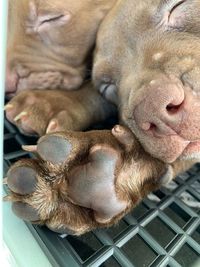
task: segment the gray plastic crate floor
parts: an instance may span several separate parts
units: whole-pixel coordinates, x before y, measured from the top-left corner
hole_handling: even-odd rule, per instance
[[[167,187],[161,189],[153,193],[147,198],[135,209],[129,214],[116,226],[107,229],[103,229],[88,233],[80,237],[76,237],[64,235],[59,235],[49,230],[45,227],[32,226],[31,224],[27,224],[29,228],[52,263],[52,265],[62,267],[67,266],[71,267],[78,266],[105,266],[109,267],[126,266],[134,266],[138,267],[153,266],[172,266],[200,267],[200,164],[197,164],[187,172],[179,176]],[[9,122],[5,121],[4,148],[4,168],[5,174],[10,165],[22,157],[30,157],[31,155],[21,149],[21,144],[34,144],[36,139],[24,137]]]

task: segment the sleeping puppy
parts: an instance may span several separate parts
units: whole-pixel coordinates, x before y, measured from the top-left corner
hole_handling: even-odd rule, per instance
[[[109,10],[114,5],[115,0],[83,0],[70,1],[68,0],[63,1],[43,0],[25,0],[19,1],[13,0],[9,0],[8,37],[7,62],[6,93],[11,96],[24,90],[29,89],[56,89],[56,88],[68,90],[76,89],[81,86],[86,75],[86,71],[88,66],[88,61],[91,56],[91,51],[94,45],[97,31],[100,23]]]
[[[142,1],[125,0],[117,2],[105,18],[98,31],[93,68],[93,79],[95,86],[105,99],[117,106],[123,126],[116,126],[110,131],[72,132],[62,132],[50,133],[56,130],[62,130],[63,120],[70,120],[70,111],[75,109],[80,111],[72,114],[73,121],[82,121],[91,119],[96,114],[101,114],[107,106],[106,112],[98,119],[103,119],[112,112],[112,106],[97,105],[101,99],[97,92],[90,98],[90,92],[84,93],[79,100],[84,105],[76,106],[77,96],[72,97],[74,92],[64,92],[65,96],[59,98],[73,103],[75,108],[59,104],[61,108],[54,112],[57,103],[55,96],[46,100],[47,110],[42,100],[41,109],[38,103],[53,91],[44,91],[32,90],[30,99],[28,91],[21,93],[12,99],[6,108],[8,118],[24,131],[30,133],[35,132],[41,135],[47,131],[47,135],[39,139],[37,146],[24,147],[24,149],[37,154],[39,159],[27,159],[21,160],[11,167],[6,181],[10,190],[10,195],[5,199],[13,201],[13,211],[21,218],[39,224],[45,224],[54,231],[81,234],[97,227],[109,226],[116,222],[151,191],[168,182],[179,172],[190,166],[192,160],[199,161],[199,114],[200,110],[198,90],[199,54],[200,39],[198,25],[200,10],[200,1],[166,1],[154,0]],[[31,122],[32,117],[43,113],[46,117],[46,123],[39,132]],[[78,120],[78,116],[85,113],[89,105],[91,108],[87,115]],[[67,112],[68,116],[56,117],[63,111]],[[64,130],[74,130],[66,125]],[[75,93],[82,93],[82,88]],[[54,91],[59,95],[62,91]],[[84,129],[83,124],[80,128]]]

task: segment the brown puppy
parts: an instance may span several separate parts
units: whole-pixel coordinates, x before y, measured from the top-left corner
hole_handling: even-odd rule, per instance
[[[137,1],[124,0],[118,2],[114,8],[108,15],[99,31],[93,75],[96,85],[105,98],[118,105],[123,123],[129,126],[136,135],[146,150],[156,157],[167,162],[172,162],[181,156],[186,157],[198,157],[198,141],[199,127],[198,114],[199,110],[198,97],[191,90],[198,91],[196,71],[198,72],[198,53],[194,48],[199,45],[197,29],[192,24],[196,17],[196,13],[190,16],[191,21],[187,21],[187,10],[197,12],[199,1],[183,2],[168,1],[169,3],[162,1]],[[69,133],[50,134],[40,139],[37,147],[25,148],[38,152],[38,160],[24,160],[17,163],[10,169],[7,180],[11,193],[8,198],[14,202],[13,209],[17,215],[27,220],[46,224],[52,229],[64,232],[68,230],[78,235],[95,227],[110,225],[115,222],[133,207],[149,192],[171,179],[181,168],[182,164],[176,163],[170,166],[156,159],[151,158],[139,145],[130,131],[125,128],[118,127],[109,132]],[[14,110],[15,103],[8,109]],[[191,105],[196,113],[191,112]],[[23,119],[22,113],[18,118]],[[189,130],[189,123],[193,131]]]

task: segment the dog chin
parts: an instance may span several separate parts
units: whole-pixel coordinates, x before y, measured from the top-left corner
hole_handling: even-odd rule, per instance
[[[182,154],[179,158],[179,159],[184,160],[200,160],[200,141],[194,141],[196,142],[191,142],[183,152]]]
[[[181,160],[200,160],[200,152],[197,153],[195,153],[186,155],[182,155],[178,158]]]

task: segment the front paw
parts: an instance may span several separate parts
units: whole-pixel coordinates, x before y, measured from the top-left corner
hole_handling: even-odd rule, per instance
[[[62,132],[49,134],[39,139],[37,146],[24,147],[24,149],[37,154],[37,159],[27,159],[21,160],[12,166],[8,172],[7,184],[10,192],[6,199],[13,202],[12,207],[15,214],[25,220],[40,224],[45,224],[52,230],[65,233],[81,234],[95,228],[108,226],[114,224],[128,212],[145,196],[151,191],[159,187],[160,183],[160,178],[166,170],[165,164],[153,159],[144,152],[139,145],[130,131],[120,126],[117,126],[110,131],[70,132]]]
[[[73,118],[71,117],[69,112],[74,108],[70,96],[74,93],[67,92],[60,90],[27,90],[20,93],[11,100],[5,107],[6,116],[9,121],[17,126],[20,131],[21,132],[26,135],[37,135],[41,136],[46,133],[53,132],[57,131],[70,130],[73,123]]]
[[[26,146],[23,148],[37,154],[37,159],[23,159],[14,164],[9,170],[7,176],[7,183],[9,190],[9,194],[6,198],[6,200],[12,201],[12,209],[17,216],[32,223],[45,224],[52,230],[59,232],[66,233],[81,234],[92,229],[97,227],[110,225],[120,218],[130,205],[129,198],[124,195],[118,184],[118,174],[123,165],[122,152],[122,147],[113,135],[108,131],[93,131],[85,133],[79,132],[49,134],[39,139],[37,146]]]

